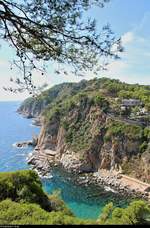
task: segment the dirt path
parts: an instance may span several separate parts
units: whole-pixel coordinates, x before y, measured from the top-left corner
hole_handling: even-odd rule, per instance
[[[129,176],[121,174],[117,173],[119,172],[113,171],[103,170],[99,170],[99,174],[103,176],[103,177],[110,176],[119,176],[119,181],[123,187],[128,186],[129,189],[134,190],[137,192],[138,192],[138,191],[143,193],[147,192],[147,194],[149,194],[148,198],[150,201],[150,184],[143,182],[135,178],[133,178]],[[145,191],[148,189],[149,187],[149,191]]]
[[[121,179],[122,182],[128,185],[133,189],[139,189],[139,190],[144,192],[147,188],[150,188],[150,184],[148,184],[144,182],[140,181],[137,179],[130,177],[126,175],[121,175],[122,178]]]

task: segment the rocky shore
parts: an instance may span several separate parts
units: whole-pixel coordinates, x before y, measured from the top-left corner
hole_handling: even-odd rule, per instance
[[[42,125],[41,122],[40,118],[33,118],[32,123],[33,125],[41,127],[40,126]]]
[[[40,150],[36,147],[32,153],[27,157],[27,161],[30,166],[31,164],[32,169],[33,169],[38,172],[39,176],[43,177],[48,175],[50,172],[50,171],[54,165],[54,153],[52,150],[51,153],[47,150],[42,151]]]
[[[41,120],[42,125],[37,144],[33,152],[28,158],[27,160],[34,170],[36,170],[40,176],[44,176],[50,173],[55,166],[62,166],[66,171],[74,174],[76,180],[79,185],[86,185],[90,184],[104,186],[109,190],[118,192],[120,194],[135,198],[150,199],[149,188],[150,190],[150,185],[138,181],[136,178],[140,178],[143,181],[149,181],[149,176],[150,170],[149,166],[150,160],[149,146],[145,147],[145,142],[148,143],[148,130],[138,125],[132,124],[125,121],[120,121],[119,117],[115,117],[107,111],[113,111],[109,110],[110,102],[109,98],[105,100],[104,97],[95,98],[95,90],[99,91],[94,83],[92,87],[94,90],[89,97],[89,92],[84,96],[75,97],[73,98],[74,90],[69,86],[71,92],[70,94],[69,103],[57,102],[65,99],[58,95],[65,91],[60,87],[56,96],[52,89],[52,93],[48,93],[48,97],[53,97],[49,103],[53,107],[58,107],[54,110],[49,108],[44,111],[46,103],[43,99],[41,101],[29,100],[25,101],[18,111],[21,114],[28,118],[33,118],[33,124],[39,125]],[[135,178],[131,178],[122,174],[124,173],[128,173]],[[145,148],[141,155],[141,146]],[[144,132],[147,132],[144,140],[143,138]]]
[[[140,188],[136,188],[133,183],[132,187],[126,183],[122,180],[122,175],[118,173],[118,174],[111,173],[105,170],[100,170],[97,172],[93,173],[79,174],[76,180],[77,184],[82,185],[86,185],[92,184],[96,186],[104,186],[104,189],[106,189],[106,191],[111,191],[115,193],[117,193],[123,196],[124,197],[138,199],[150,200],[150,196],[149,192],[145,189],[145,191],[141,190]],[[107,172],[107,176],[106,174]]]
[[[140,189],[140,186],[134,183],[134,180],[131,185],[124,179],[124,175],[121,174],[116,172],[111,172],[104,170],[99,170],[99,171],[93,174],[92,177],[92,182],[93,182],[99,185],[104,185],[108,187],[110,187],[115,191],[124,196],[134,198],[138,198],[148,200],[150,196],[149,192],[147,191],[149,190],[148,187],[143,190],[144,189]]]
[[[63,165],[63,170],[64,169],[68,172],[74,173],[75,177],[75,182],[79,185],[83,185],[88,186],[86,185],[92,184],[96,186],[104,186],[104,189],[105,187],[107,191],[110,191],[118,193],[124,197],[135,198],[141,199],[150,200],[150,185],[132,178],[133,180],[130,181],[130,177],[125,176],[119,172],[104,170],[106,169],[98,170],[98,172],[91,172],[87,173],[85,172],[81,173],[76,171],[78,170],[66,169]],[[59,162],[55,160],[55,156],[57,156],[57,152],[55,151],[49,150],[45,150],[41,151],[40,149],[36,147],[32,154],[28,157],[27,162],[31,165],[33,169],[37,171],[40,177],[45,177],[49,175],[54,167],[58,166],[62,166],[62,164]]]
[[[32,140],[25,141],[13,143],[15,144],[12,145],[18,148],[22,148],[30,146],[35,147],[36,146],[38,141],[38,137],[34,136],[32,139]]]

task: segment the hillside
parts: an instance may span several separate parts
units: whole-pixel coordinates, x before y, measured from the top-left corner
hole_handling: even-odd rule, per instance
[[[120,170],[126,174],[133,176],[145,181],[150,182],[150,155],[149,150],[150,130],[149,126],[150,120],[150,86],[145,86],[136,84],[134,85],[123,83],[118,80],[113,80],[106,78],[101,78],[88,81],[84,80],[78,83],[65,83],[57,85],[46,91],[36,98],[30,98],[24,101],[18,111],[23,114],[29,117],[35,117],[40,116],[42,120],[42,128],[40,133],[36,150],[36,154],[42,153],[42,156],[48,157],[51,164],[56,164],[60,163],[64,168],[77,172],[94,172],[100,169],[116,170]],[[38,167],[36,159],[32,159],[31,163]]]

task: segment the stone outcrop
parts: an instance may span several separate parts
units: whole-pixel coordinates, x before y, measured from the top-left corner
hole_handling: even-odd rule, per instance
[[[18,110],[18,112],[29,118],[40,118],[40,123],[42,123],[41,131],[39,136],[37,145],[35,149],[30,163],[34,162],[34,167],[42,167],[43,158],[49,156],[51,166],[45,165],[50,168],[54,165],[60,164],[69,171],[79,173],[96,172],[100,169],[123,171],[134,176],[132,169],[135,173],[135,177],[142,179],[143,177],[146,182],[149,177],[149,171],[150,153],[145,152],[141,154],[140,148],[143,143],[148,144],[148,137],[144,138],[143,126],[137,124],[139,122],[134,123],[125,118],[119,118],[118,112],[114,112],[114,107],[120,107],[115,99],[116,93],[111,98],[109,93],[105,89],[109,80],[104,78],[101,82],[97,78],[90,81],[83,81],[79,83],[65,83],[52,88],[35,99],[30,98],[25,101]],[[49,154],[45,153],[49,150]],[[102,85],[104,82],[105,86]]]
[[[36,136],[35,135],[32,139],[32,140],[25,141],[14,143],[16,144],[13,144],[15,147],[22,148],[29,146],[35,147],[37,145],[38,141],[38,137]]]
[[[33,98],[29,98],[25,100],[18,109],[17,111],[18,113],[23,115],[26,118],[38,118],[38,120],[43,110],[47,107],[48,103],[47,101],[43,100],[40,101]],[[36,122],[36,119],[35,120]]]
[[[100,169],[116,170],[120,170],[121,166],[124,161],[129,159],[139,151],[140,141],[135,139],[129,139],[126,137],[120,137],[119,135],[116,137],[112,136],[109,141],[105,141],[104,139],[107,129],[107,125],[110,119],[101,109],[97,107],[96,108],[90,107],[92,108],[87,108],[87,112],[81,112],[80,115],[83,115],[83,118],[90,122],[90,131],[91,137],[89,146],[87,149],[80,151],[74,151],[68,143],[66,143],[66,132],[65,128],[61,125],[60,120],[54,117],[48,122],[44,122],[40,133],[37,146],[40,151],[44,151],[49,150],[56,151],[56,154],[54,156],[55,163],[59,163],[68,170],[80,173],[85,172],[94,172]],[[68,112],[68,117],[72,123],[78,116],[79,112],[74,109],[72,115]],[[93,117],[93,113],[97,113],[95,117]],[[82,116],[79,117],[82,119]]]
[[[140,155],[136,157],[133,157],[127,162],[122,166],[125,166],[125,172],[131,176],[132,176],[146,182],[150,183],[150,145],[149,143],[147,150],[143,153]]]
[[[29,163],[32,167],[32,169],[36,170],[38,172],[39,176],[45,176],[49,174],[52,167],[53,165],[54,167],[54,154],[51,150],[51,153],[47,152],[49,151],[39,151],[37,147],[36,147],[32,153],[31,155],[30,153],[27,159],[28,165]]]

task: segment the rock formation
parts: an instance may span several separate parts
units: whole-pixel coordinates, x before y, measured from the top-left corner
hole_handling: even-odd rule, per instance
[[[61,164],[65,169],[79,173],[88,172],[96,172],[100,169],[115,170],[124,172],[136,177],[138,174],[140,179],[144,178],[145,181],[149,181],[149,169],[150,153],[146,151],[149,138],[149,133],[144,134],[149,131],[149,127],[144,127],[139,123],[137,122],[130,123],[127,118],[120,118],[118,114],[118,108],[119,102],[117,98],[117,91],[114,95],[109,89],[107,92],[103,85],[107,86],[106,79],[100,81],[95,79],[91,81],[83,81],[79,83],[66,83],[54,87],[47,92],[45,92],[44,98],[33,99],[25,101],[18,111],[27,116],[37,117],[42,116],[42,126],[37,145],[33,154],[35,155],[29,161],[36,166],[42,168],[42,163],[38,161],[45,156],[47,167],[49,168],[54,165]],[[124,83],[116,82],[121,88],[124,88]],[[137,160],[139,164],[135,166]],[[113,80],[107,80],[111,83]],[[134,166],[134,170],[132,170],[133,164]]]

